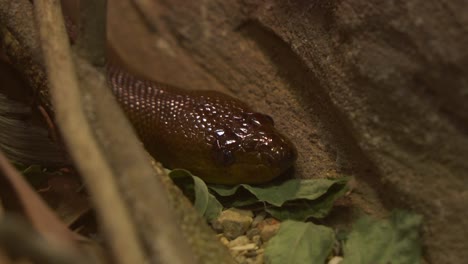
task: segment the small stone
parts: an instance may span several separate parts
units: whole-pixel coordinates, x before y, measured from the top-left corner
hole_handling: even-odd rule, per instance
[[[235,239],[231,241],[228,243],[228,247],[231,248],[239,246],[242,246],[251,243],[250,239],[246,236],[240,236]]]
[[[257,245],[253,243],[249,243],[249,244],[237,246],[230,248],[231,251],[242,251],[242,252],[244,255],[250,251],[253,251],[257,249],[258,247]]]
[[[246,257],[252,259],[250,258],[255,258],[258,254],[256,250],[250,249],[252,250],[246,250],[248,251],[244,254]]]
[[[251,240],[252,242],[259,246],[260,246],[262,245],[262,241],[260,235],[256,235],[252,237]]]
[[[264,212],[260,212],[259,214],[254,217],[256,218],[254,218],[252,223],[252,227],[257,227],[257,225],[265,219],[266,215],[266,213]]]
[[[226,237],[222,236],[219,238],[219,239],[222,244],[226,246],[228,246],[229,242],[229,241]]]
[[[262,250],[262,252],[258,251],[257,250],[257,255],[253,260],[252,258],[250,264],[263,264],[264,262],[264,254]]]
[[[280,226],[280,224],[278,223],[276,223],[272,225],[264,225],[260,232],[260,235],[263,242],[266,242],[272,238],[277,232]]]
[[[246,263],[246,257],[242,255],[239,255],[235,257],[235,261],[238,263]]]
[[[273,218],[266,218],[257,225],[258,228],[261,229],[266,225],[272,225],[280,223],[279,221]]]
[[[232,208],[222,212],[218,218],[212,224],[214,229],[219,229],[223,231],[225,236],[229,239],[233,239],[240,236],[244,234],[250,226],[253,220],[253,212],[249,211]]]
[[[251,229],[246,232],[246,236],[250,238],[251,240],[255,235],[259,235],[260,234],[260,230],[257,228],[253,228]]]
[[[328,264],[338,264],[342,262],[343,258],[339,256],[335,256],[331,258],[328,262]]]
[[[212,222],[211,221],[211,225],[213,230],[218,233],[222,233],[223,231],[223,227],[221,223],[218,219],[217,219]]]

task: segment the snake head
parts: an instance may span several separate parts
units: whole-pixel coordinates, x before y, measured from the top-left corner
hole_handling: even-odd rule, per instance
[[[266,182],[280,175],[285,171],[292,166],[297,157],[297,152],[295,147],[288,139],[275,129],[273,119],[269,116],[263,114],[251,112],[248,112],[234,118],[237,122],[231,123],[229,128],[223,128],[215,130],[216,139],[213,145],[213,150],[214,158],[218,165],[224,168],[223,175],[218,176],[217,182],[230,184],[241,183],[259,183]]]
[[[154,82],[139,79],[134,76],[115,67],[110,67],[108,71],[108,79],[114,93],[136,130],[148,152],[165,166],[170,169],[181,168],[187,169],[207,182],[223,184],[256,183],[264,183],[280,175],[293,165],[297,155],[295,147],[289,140],[276,130],[272,118],[266,115],[254,112],[251,108],[236,98],[214,91],[198,90],[190,91]]]

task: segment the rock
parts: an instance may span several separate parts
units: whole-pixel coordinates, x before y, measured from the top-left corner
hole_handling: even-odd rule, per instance
[[[263,264],[264,262],[264,255],[263,251],[257,251],[258,254],[257,255],[255,258],[248,258],[247,260],[249,264]]]
[[[223,231],[223,227],[220,221],[217,220],[220,218],[216,219],[211,222],[211,226],[214,231],[218,233],[222,233]]]
[[[238,255],[233,258],[237,261],[235,262],[242,264],[247,263],[247,258],[243,255]]]
[[[251,241],[257,245],[257,246],[261,246],[262,244],[261,236],[259,235],[254,235],[251,239]]]
[[[251,239],[255,236],[260,234],[260,229],[258,228],[253,228],[249,229],[246,233],[246,236],[250,238]]]
[[[228,246],[229,242],[230,243],[228,239],[223,235],[221,233],[221,236],[219,236],[219,239],[222,244],[226,246]]]
[[[245,245],[250,243],[251,242],[249,238],[246,236],[240,236],[236,238],[228,243],[228,247],[231,248]]]
[[[272,225],[281,223],[277,220],[273,218],[269,217],[270,218],[267,218],[260,222],[257,226],[260,230],[261,229],[266,225]]]
[[[256,246],[255,247],[254,249],[250,249],[246,251],[244,255],[249,258],[255,258],[258,254],[258,247],[254,244],[252,244]]]
[[[258,248],[258,246],[254,243],[250,243],[248,244],[237,246],[230,248],[231,251],[236,251],[241,252],[241,254],[248,256],[247,254],[251,255],[253,251],[254,253]]]
[[[332,257],[330,260],[329,260],[327,264],[338,264],[342,262],[343,258],[344,257],[337,256]]]
[[[218,218],[214,221],[213,226],[223,231],[224,235],[229,239],[233,239],[240,236],[244,234],[250,226],[253,220],[253,216],[252,212],[244,210],[234,209],[236,208],[232,208],[222,212]]]
[[[266,213],[264,212],[259,212],[261,213],[257,214],[253,220],[252,225],[252,227],[255,227],[261,222],[265,219],[266,215]]]
[[[270,225],[263,225],[262,229],[260,231],[260,236],[263,242],[266,242],[272,238],[277,232],[280,226],[280,223],[274,223]]]

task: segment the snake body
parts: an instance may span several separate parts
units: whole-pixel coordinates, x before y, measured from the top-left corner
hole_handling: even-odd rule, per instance
[[[275,129],[273,120],[269,116],[255,112],[248,106],[236,98],[214,91],[190,91],[138,78],[116,66],[108,66],[108,83],[131,123],[134,127],[148,152],[168,168],[185,168],[208,182],[224,184],[253,183],[259,183],[266,182],[278,176],[292,165],[297,156],[295,147],[288,139]]]

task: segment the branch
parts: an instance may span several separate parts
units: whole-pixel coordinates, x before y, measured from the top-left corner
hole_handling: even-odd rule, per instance
[[[158,258],[160,263],[196,263],[198,259],[200,263],[234,263],[225,247],[221,245],[202,217],[194,209],[190,203],[168,177],[157,162],[148,162],[148,158],[136,136],[105,84],[104,77],[94,68],[82,59],[76,59],[75,63],[81,83],[81,90],[71,95],[63,95],[56,100],[62,100],[62,108],[71,107],[76,110],[68,110],[68,116],[62,113],[57,117],[69,149],[78,166],[96,202],[96,206],[104,228],[107,222],[103,220],[107,215],[115,220],[121,218],[114,213],[114,205],[124,204],[132,217],[136,232],[148,253],[147,256]],[[100,191],[106,193],[109,188],[113,190],[117,186],[121,193],[121,201],[99,202],[100,198],[94,196]],[[104,175],[94,166],[101,166],[106,174],[112,173],[116,176],[113,183],[109,177],[110,184],[105,183],[110,175]],[[94,140],[86,142],[82,133],[93,134]],[[129,250],[118,252],[119,244],[113,247],[114,254],[124,253]],[[56,59],[64,60],[61,54],[54,52]],[[83,154],[91,150],[97,151],[90,156]],[[112,207],[112,210],[101,211],[101,207]],[[109,230],[103,230],[106,236],[113,233]],[[34,75],[27,75],[27,79],[34,79]],[[97,149],[90,149],[91,141]],[[64,74],[62,66],[60,73],[63,78]],[[72,74],[71,79],[76,81],[76,76]],[[61,111],[56,104],[57,114]],[[66,61],[70,60],[68,53]],[[116,240],[113,235],[110,240]],[[79,131],[80,137],[75,136]],[[180,234],[179,227],[184,233]],[[81,125],[85,120],[87,124]],[[116,259],[122,259],[116,255]],[[175,214],[176,218],[170,215]]]
[[[69,250],[69,248],[49,240],[44,239],[20,218],[6,215],[0,221],[0,245],[8,254],[13,256],[27,258],[35,263],[71,264],[78,264],[89,263],[89,260],[86,259]]]
[[[136,237],[142,242],[148,258],[159,263],[193,263],[194,257],[188,244],[178,229],[177,221],[173,215],[167,195],[160,179],[165,176],[161,169],[157,176],[148,162],[147,156],[125,116],[116,102],[107,86],[104,76],[86,61],[80,58],[75,59],[79,79],[77,84],[71,84],[69,80],[75,80],[76,76],[71,75],[73,71],[72,65],[57,65],[63,63],[64,54],[57,54],[57,48],[49,45],[60,42],[43,36],[44,52],[51,84],[52,97],[56,108],[58,124],[62,126],[64,137],[69,144],[71,153],[77,152],[76,161],[86,168],[97,162],[99,158],[103,159],[99,170],[84,172],[90,189],[95,188],[94,195],[107,184],[96,182],[97,178],[102,178],[98,171],[109,169],[109,183],[114,178],[113,182],[122,194],[106,201],[105,197],[95,198],[108,209],[115,210],[107,205],[119,203],[127,206],[121,210],[133,223],[133,230],[127,230],[135,233]],[[78,141],[76,135],[76,113],[84,112],[83,121],[89,128],[89,133],[94,133],[94,138],[83,138],[83,142]],[[89,149],[83,149],[84,141],[92,142],[93,139],[97,145],[96,151],[101,151],[102,157],[97,155],[93,158],[82,156],[83,152],[89,152]],[[102,207],[98,206],[103,218],[108,218],[107,225],[118,217],[114,213],[106,212]],[[69,91],[71,86],[76,86],[77,93],[73,94],[57,90],[57,87],[66,87]],[[103,33],[99,31],[88,31],[87,39],[81,41],[100,39],[92,34]],[[73,110],[70,105],[71,99],[81,97],[86,99],[85,103],[77,101]],[[42,8],[38,8],[39,17],[46,17]],[[71,74],[65,79],[64,70]],[[92,23],[88,22],[87,28],[93,28]],[[104,50],[104,47],[94,47],[98,50]],[[116,235],[116,229],[108,233]],[[86,53],[91,54],[90,50],[81,50]],[[88,44],[81,47],[93,48]],[[54,53],[46,52],[55,49]],[[101,20],[93,19],[96,23]],[[87,6],[84,10],[91,10]],[[53,17],[55,22],[59,18]],[[90,15],[81,15],[86,18]],[[50,29],[46,32],[54,32]],[[63,117],[58,115],[62,112]],[[121,248],[116,245],[115,249]],[[157,217],[158,221],[153,221]],[[50,5],[47,10],[51,9]]]
[[[145,263],[145,258],[140,246],[136,231],[132,225],[131,216],[120,199],[118,189],[113,180],[112,171],[99,148],[84,114],[78,81],[69,46],[68,39],[60,9],[60,1],[44,0],[42,1],[35,1],[36,17],[38,24],[45,64],[48,71],[48,79],[50,83],[50,90],[53,103],[56,109],[56,118],[67,145],[84,179],[92,197],[102,224],[102,228],[115,257],[119,263]]]

